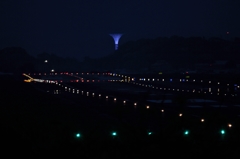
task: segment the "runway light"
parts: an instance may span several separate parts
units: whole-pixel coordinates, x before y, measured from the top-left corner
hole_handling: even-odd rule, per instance
[[[221,134],[224,135],[225,134],[225,130],[221,130]]]
[[[189,131],[187,129],[184,133],[184,135],[188,135],[189,133]]]
[[[112,136],[116,136],[118,134],[116,132],[112,132]]]
[[[80,133],[76,133],[78,134],[74,135],[78,138],[82,137],[81,136]]]

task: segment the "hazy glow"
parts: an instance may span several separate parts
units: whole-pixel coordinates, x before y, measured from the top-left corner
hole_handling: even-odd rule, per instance
[[[112,36],[113,40],[114,38],[115,46],[115,50],[119,49],[118,48],[118,44],[120,37],[121,39],[122,34],[110,34],[108,35]]]

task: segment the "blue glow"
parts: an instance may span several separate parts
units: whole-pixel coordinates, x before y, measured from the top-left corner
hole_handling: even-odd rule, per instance
[[[221,134],[225,134],[225,131],[223,130],[221,130]]]
[[[190,134],[189,133],[189,131],[187,130],[183,133],[186,135]]]
[[[77,133],[76,136],[78,138],[81,136],[80,133]]]
[[[172,82],[172,79],[169,80]]]
[[[112,132],[112,136],[116,136],[118,134],[116,132]]]
[[[115,50],[119,49],[118,48],[118,44],[120,37],[121,39],[122,34],[110,34],[108,35],[112,36],[113,40],[114,38],[115,46]]]

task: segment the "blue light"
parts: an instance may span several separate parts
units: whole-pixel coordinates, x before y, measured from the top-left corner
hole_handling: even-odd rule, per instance
[[[225,133],[225,131],[223,130],[221,130],[221,134],[224,135]]]
[[[80,136],[80,133],[77,133],[76,136],[78,138],[80,138],[81,134]]]
[[[170,79],[170,82],[172,82],[172,79]]]
[[[148,132],[148,135],[152,135],[152,132]]]
[[[187,129],[184,133],[184,135],[188,135],[189,133],[189,131]]]
[[[112,36],[113,40],[114,38],[115,46],[115,50],[119,49],[118,48],[118,44],[120,37],[121,39],[122,34],[110,34],[108,35]]]
[[[116,132],[112,132],[112,136],[116,136],[118,134]]]

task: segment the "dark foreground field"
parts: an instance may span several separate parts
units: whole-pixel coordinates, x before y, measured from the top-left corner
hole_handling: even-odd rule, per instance
[[[204,126],[201,122],[196,122],[194,118],[186,117],[180,119],[174,115],[168,115],[167,119],[160,115],[156,122],[160,124],[160,129],[150,128],[148,116],[155,113],[154,111],[147,113],[140,110],[137,112],[131,109],[116,106],[112,108],[111,104],[106,104],[105,101],[95,100],[81,96],[75,96],[65,92],[58,96],[37,90],[34,84],[14,80],[12,77],[5,76],[1,76],[0,88],[1,94],[0,110],[1,124],[1,156],[7,155],[8,157],[15,156],[29,158],[58,157],[65,156],[69,158],[123,158],[158,157],[210,157],[236,157],[240,154],[238,117],[233,121],[236,128],[228,129],[223,126],[226,131],[225,135],[220,135],[221,124],[227,122],[224,115],[219,115],[207,114],[207,118],[212,120]],[[125,117],[124,113],[130,114],[133,118],[140,118],[137,120],[129,119]],[[150,130],[157,130],[155,134],[147,135]],[[188,135],[184,135],[184,130],[191,129]],[[49,90],[53,90],[55,86],[47,86],[43,85],[42,87],[49,87]],[[112,131],[117,131],[117,136],[111,136]],[[77,138],[75,133],[80,133],[81,137]],[[168,124],[164,124],[166,119]]]

